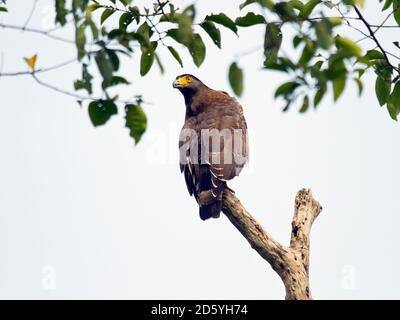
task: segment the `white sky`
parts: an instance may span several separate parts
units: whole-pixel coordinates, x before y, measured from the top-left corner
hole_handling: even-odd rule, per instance
[[[137,147],[124,127],[122,111],[103,127],[93,129],[84,106],[81,110],[73,99],[37,85],[29,76],[0,79],[1,107],[0,129],[0,298],[147,298],[182,299],[198,298],[283,299],[284,285],[267,263],[259,257],[226,218],[204,222],[199,219],[197,204],[189,196],[179,171],[177,142],[184,115],[183,97],[170,85],[176,74],[192,72],[211,87],[231,92],[227,80],[227,68],[237,54],[262,43],[263,29],[240,30],[240,41],[230,30],[222,32],[223,50],[219,50],[204,36],[208,44],[206,61],[199,70],[191,64],[189,55],[184,54],[185,68],[181,69],[165,50],[161,55],[167,72],[161,77],[156,65],[144,79],[138,75],[138,56],[124,62],[121,73],[132,80],[132,86],[117,89],[126,99],[139,92],[153,104],[144,106],[149,118],[149,129]],[[261,52],[240,58],[239,63],[245,70],[245,92],[241,100],[251,133],[251,164],[231,185],[245,206],[278,241],[288,244],[295,193],[302,187],[309,187],[325,209],[313,226],[310,276],[313,296],[318,299],[400,298],[400,264],[397,233],[400,222],[399,184],[400,128],[378,104],[374,92],[374,75],[365,75],[365,92],[361,99],[357,97],[355,84],[351,83],[338,103],[333,104],[330,97],[324,100],[318,110],[302,115],[293,110],[286,114],[281,112],[282,103],[272,100],[274,89],[286,78],[276,73],[261,70]],[[75,57],[74,45],[46,39],[42,36],[0,29],[0,49],[4,61],[3,72],[26,70],[22,57],[38,53],[38,67],[52,65]],[[40,75],[41,79],[72,91],[72,81],[80,77],[80,67],[76,64],[59,71]],[[217,13],[223,11],[234,17],[239,15],[238,1],[207,1],[197,1],[199,17],[210,11]],[[26,1],[8,1],[9,14],[0,16],[1,22],[22,25],[31,8]],[[29,26],[40,28],[51,26],[53,1],[41,0]],[[396,30],[377,33],[387,48],[395,51]],[[380,22],[376,15],[375,1],[367,0],[366,15],[371,22]],[[71,37],[71,32],[63,31],[60,35]]]

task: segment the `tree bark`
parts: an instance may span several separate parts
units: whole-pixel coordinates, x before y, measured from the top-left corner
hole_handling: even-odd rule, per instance
[[[309,265],[310,235],[312,224],[323,208],[313,197],[310,190],[302,189],[296,194],[294,215],[292,223],[292,227],[291,238],[289,247],[284,246],[272,238],[272,236],[266,231],[262,227],[243,206],[233,193],[227,190],[224,192],[223,205],[222,211],[256,251],[265,259],[278,274],[282,280],[285,286],[287,300],[310,300],[312,297],[309,282]]]

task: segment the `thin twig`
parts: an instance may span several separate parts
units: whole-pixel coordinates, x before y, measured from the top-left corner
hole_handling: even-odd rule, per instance
[[[377,29],[373,32],[376,33],[381,29],[381,28],[386,27],[388,26],[384,26],[384,25],[390,17],[394,12],[396,10],[392,10],[382,22],[379,26],[373,25],[369,25],[372,27],[377,27]],[[399,27],[398,25],[397,27]]]
[[[132,12],[126,9],[119,8],[115,6],[111,6],[103,5],[101,7],[106,9],[110,9],[116,11],[127,13],[132,13]],[[151,17],[163,15],[163,14],[161,11],[157,10],[152,13],[146,14],[137,14],[137,16],[144,17]],[[167,2],[163,5],[165,6],[168,2]]]
[[[251,48],[245,51],[240,52],[235,54],[235,58],[237,58],[249,55],[257,52],[261,50],[262,48],[263,50],[263,46],[258,45],[258,46]]]
[[[100,97],[86,96],[78,94],[65,90],[43,81],[38,78],[35,74],[36,73],[31,73],[33,79],[39,84],[45,87],[62,94],[73,97],[80,100],[90,100],[94,101],[101,100],[101,98]],[[115,100],[114,102],[126,104],[132,103],[132,101],[126,100]]]
[[[22,28],[25,29],[29,23],[32,17],[37,5],[38,1],[39,0],[34,0],[32,7],[28,16]]]
[[[376,25],[372,24],[369,26],[378,28],[380,29],[383,28],[400,28],[400,26],[398,25]],[[376,33],[378,30],[373,31]]]
[[[380,43],[376,37],[374,32],[371,27],[362,14],[359,10],[356,5],[352,5],[355,10],[357,14],[368,30],[372,39],[373,39],[376,44],[382,53],[388,65],[398,72],[400,72],[399,69],[392,65],[392,64],[390,61],[386,51],[385,51]]]
[[[20,30],[28,32],[40,34],[53,39],[56,40],[64,42],[69,43],[75,44],[75,41],[56,36],[57,35],[50,34],[51,31],[53,31],[53,30],[49,30],[45,31],[40,29],[32,28],[25,28],[21,26],[13,25],[8,24],[0,23],[0,28],[19,30]]]
[[[360,20],[360,18],[356,17],[352,17],[344,16],[339,10],[340,16],[326,17],[320,17],[306,18],[303,20],[312,21],[326,19],[337,19],[339,18],[345,20]]]
[[[400,57],[387,51],[386,50],[386,54],[387,54],[399,60],[400,60]]]
[[[351,24],[349,20],[361,20],[360,17],[355,17],[357,18],[352,17],[348,17],[344,15],[340,8],[340,4],[339,2],[336,6],[335,4],[335,9],[337,10],[341,17],[349,27],[357,31],[363,35],[365,37],[359,40],[360,41],[361,41],[367,38],[370,38],[370,36],[360,29]]]
[[[162,45],[165,46],[166,46],[166,45],[163,40],[165,37],[162,36],[163,32],[160,32],[157,27],[157,25],[153,23],[153,22],[150,18],[146,17],[146,19],[149,23],[151,27],[151,29],[152,27],[157,34],[158,36],[158,41],[161,41]]]
[[[157,10],[157,11],[160,10],[163,16],[165,16],[164,7],[167,3],[168,4],[169,1],[164,2],[166,3],[161,3],[161,1],[159,0],[157,0],[157,2],[159,6]]]
[[[34,73],[42,73],[58,69],[65,66],[77,61],[77,58],[74,58],[58,64],[45,68],[40,68],[34,71],[35,72],[29,71],[7,72],[0,72],[0,77],[16,76],[23,75],[31,75]]]

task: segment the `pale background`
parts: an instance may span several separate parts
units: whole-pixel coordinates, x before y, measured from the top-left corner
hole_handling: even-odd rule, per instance
[[[39,86],[28,76],[0,79],[0,298],[85,298],[176,299],[206,298],[217,299],[280,299],[284,297],[284,285],[267,263],[259,257],[226,218],[204,222],[199,219],[197,205],[189,196],[179,171],[177,142],[184,115],[183,98],[170,84],[176,75],[186,72],[193,73],[211,87],[230,91],[226,70],[236,54],[262,44],[263,32],[261,28],[240,29],[240,42],[230,30],[223,32],[223,51],[218,50],[205,35],[208,45],[206,62],[198,70],[184,53],[185,68],[181,69],[165,50],[162,56],[167,71],[162,77],[156,65],[144,79],[138,75],[138,56],[124,62],[122,73],[132,80],[133,86],[117,89],[125,98],[141,92],[151,104],[144,106],[149,118],[149,129],[136,147],[124,127],[122,111],[103,127],[95,129],[90,122],[85,105],[81,110],[74,99]],[[312,231],[311,264],[310,272],[312,293],[318,299],[400,298],[398,234],[400,219],[399,187],[400,183],[400,128],[378,104],[374,92],[373,74],[366,74],[365,94],[359,99],[354,83],[349,84],[343,96],[335,105],[330,97],[323,101],[318,110],[302,115],[293,110],[286,114],[281,112],[282,103],[272,100],[274,90],[285,78],[280,74],[260,70],[262,51],[238,59],[245,72],[245,92],[241,100],[251,132],[251,165],[231,185],[247,209],[281,242],[288,244],[294,197],[298,189],[309,186],[324,208]],[[22,57],[38,53],[38,67],[52,65],[75,57],[75,46],[36,35],[9,30],[0,30],[0,48],[3,58],[3,72],[27,69]],[[72,91],[72,80],[80,77],[80,67],[76,64],[61,70],[39,76],[43,80]],[[31,1],[7,1],[10,13],[0,15],[1,22],[22,25],[30,11]],[[223,11],[234,17],[240,15],[236,1],[197,1],[199,17],[210,11],[217,13]],[[40,28],[51,27],[53,0],[41,0],[29,26]],[[398,30],[377,33],[387,48],[393,50]],[[367,0],[366,17],[378,24],[375,1]],[[63,31],[58,34],[71,39],[72,33]],[[178,1],[181,7],[192,2]]]

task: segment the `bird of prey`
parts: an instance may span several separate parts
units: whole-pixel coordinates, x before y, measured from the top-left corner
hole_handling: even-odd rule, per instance
[[[194,195],[199,207],[199,213],[202,220],[219,217],[222,206],[222,196],[225,189],[229,189],[226,182],[239,174],[248,159],[248,152],[247,127],[242,108],[238,101],[225,92],[211,89],[190,73],[177,76],[172,86],[177,89],[183,94],[186,107],[185,121],[181,132],[179,144],[180,152],[180,169],[183,174],[190,195]]]

